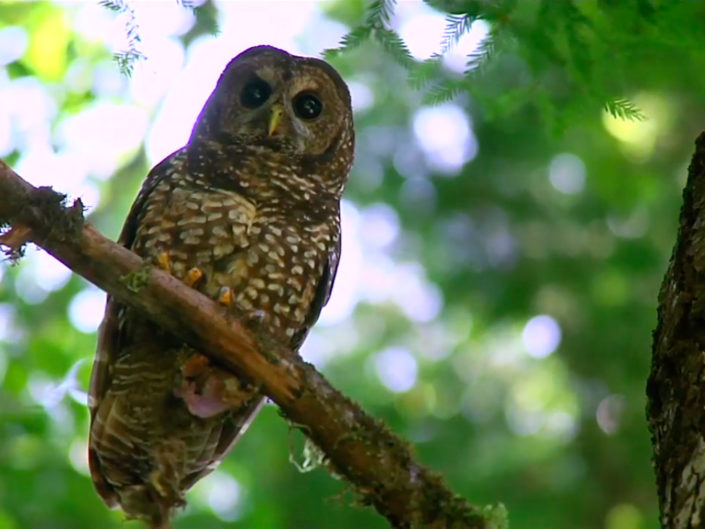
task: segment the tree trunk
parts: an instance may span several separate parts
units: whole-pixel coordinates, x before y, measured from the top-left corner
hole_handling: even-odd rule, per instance
[[[669,529],[687,529],[705,527],[705,241],[705,131],[696,139],[696,149],[689,168],[688,180],[684,190],[678,237],[659,295],[658,322],[654,333],[652,367],[647,387],[649,424],[651,429],[662,527]]]

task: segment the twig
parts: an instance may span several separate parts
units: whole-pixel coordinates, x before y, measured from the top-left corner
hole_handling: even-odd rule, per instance
[[[164,272],[146,265],[137,255],[105,238],[89,224],[84,223],[80,201],[67,208],[63,203],[65,197],[47,188],[35,188],[23,180],[0,160],[0,221],[7,226],[23,226],[29,229],[23,234],[67,266],[119,300],[140,310],[154,321],[228,369],[261,385],[262,390],[279,405],[283,413],[292,423],[305,426],[305,433],[326,455],[329,468],[353,483],[364,503],[373,505],[395,528],[462,529],[485,529],[503,527],[505,515],[502,507],[482,508],[473,506],[447,488],[440,477],[416,462],[407,443],[390,432],[386,426],[368,415],[356,404],[337,391],[311,366],[290,351],[278,347],[261,337],[255,337],[220,305]],[[148,270],[137,288],[125,279]]]

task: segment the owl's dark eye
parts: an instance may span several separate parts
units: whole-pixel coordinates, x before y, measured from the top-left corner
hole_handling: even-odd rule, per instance
[[[268,99],[271,94],[271,88],[268,83],[260,79],[254,79],[245,85],[240,95],[240,101],[243,106],[253,109],[259,107]]]
[[[303,119],[309,120],[314,119],[319,116],[323,108],[322,102],[314,95],[304,91],[296,96],[293,101],[293,107],[297,116]]]

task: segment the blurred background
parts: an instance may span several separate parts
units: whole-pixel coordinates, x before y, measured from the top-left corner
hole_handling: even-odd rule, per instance
[[[414,62],[448,49],[425,89],[409,81],[409,65],[373,39],[332,59],[351,87],[357,130],[356,161],[343,202],[343,256],[332,298],[301,352],[341,390],[414,443],[419,459],[445,476],[451,487],[477,505],[505,503],[513,529],[649,529],[659,527],[644,395],[659,286],[675,239],[681,192],[694,139],[705,126],[705,48],[700,44],[705,24],[700,2],[500,1],[487,3],[487,16],[470,22],[454,47],[447,18],[479,3],[399,1],[388,24],[404,41]],[[114,239],[148,169],[186,142],[195,118],[228,60],[251,45],[267,43],[297,54],[318,56],[366,18],[362,0],[194,3],[196,10],[173,1],[136,1],[115,10],[92,2],[0,3],[0,156],[27,180],[83,199],[90,222]],[[86,389],[105,295],[33,246],[17,266],[0,262],[0,528],[138,528],[101,503],[88,477]],[[175,528],[384,528],[386,521],[358,503],[351,489],[321,468],[302,474],[303,441],[269,404],[221,467],[194,487]],[[130,76],[124,75],[112,57],[117,53],[142,53]],[[619,119],[603,109],[607,98],[620,101],[622,114],[643,114],[644,120]]]

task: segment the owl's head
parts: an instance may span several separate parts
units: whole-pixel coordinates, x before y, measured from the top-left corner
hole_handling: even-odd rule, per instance
[[[257,46],[243,52],[230,61],[198,118],[190,141],[213,140],[223,145],[233,144],[251,146],[314,157],[340,149],[352,149],[353,133],[350,95],[345,83],[333,67],[319,59],[295,56],[271,46]]]

